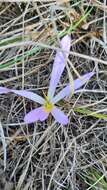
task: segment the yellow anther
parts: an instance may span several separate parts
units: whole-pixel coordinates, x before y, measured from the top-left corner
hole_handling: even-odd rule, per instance
[[[44,105],[44,109],[46,112],[50,112],[53,108],[53,104],[51,103],[47,100],[46,101]]]

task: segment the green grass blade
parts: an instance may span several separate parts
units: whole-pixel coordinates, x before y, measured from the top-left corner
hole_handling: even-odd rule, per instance
[[[105,114],[96,113],[90,110],[89,110],[82,108],[74,108],[74,112],[75,111],[84,115],[85,116],[89,116],[101,119],[107,120],[107,115]]]

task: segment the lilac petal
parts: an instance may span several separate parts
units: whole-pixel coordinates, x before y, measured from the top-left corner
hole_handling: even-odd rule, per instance
[[[11,90],[5,87],[0,87],[0,94],[6,94],[10,92],[11,92]]]
[[[61,124],[66,125],[68,122],[68,118],[61,110],[56,107],[54,107],[51,112],[51,113],[55,119],[55,120]]]
[[[75,80],[74,79],[74,93],[76,93],[75,89],[76,90],[85,84],[94,74],[94,72],[91,72],[86,74],[80,77],[83,79],[79,79],[79,78]],[[71,88],[69,84],[64,88],[54,97],[52,101],[54,104],[57,103],[57,102],[65,97],[70,96],[71,92]]]
[[[61,41],[60,47],[61,45],[61,51],[58,50],[56,54],[55,59],[53,64],[53,68],[51,76],[50,84],[48,92],[48,96],[51,100],[55,92],[56,87],[59,81],[61,75],[63,71],[65,66],[65,62],[68,57],[70,50],[70,45],[71,39],[67,34]]]
[[[10,91],[18,95],[29,99],[38,103],[43,104],[44,104],[45,100],[40,96],[35,93],[27,91],[28,90],[12,90]]]
[[[26,115],[24,118],[25,123],[30,124],[28,123],[32,123],[38,121],[38,120],[43,121],[46,119],[47,119],[47,118],[49,114],[49,113],[44,111],[43,107],[38,107],[40,108],[37,108],[31,111],[27,114]]]

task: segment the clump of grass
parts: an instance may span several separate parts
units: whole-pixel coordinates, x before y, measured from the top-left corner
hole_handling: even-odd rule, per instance
[[[101,172],[100,172],[96,169],[91,168],[91,169],[87,171],[83,178],[85,183],[87,183],[89,187],[88,186],[87,190],[93,190],[100,189],[98,190],[102,189],[100,190],[106,190],[107,189],[107,185],[106,172],[105,174],[101,174]]]

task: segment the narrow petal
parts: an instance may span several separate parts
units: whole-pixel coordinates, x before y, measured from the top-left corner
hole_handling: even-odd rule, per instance
[[[79,79],[74,80],[74,92],[75,94],[75,90],[76,90],[85,84],[94,74],[94,72],[91,72],[86,74],[82,76],[81,75],[81,79],[77,78]],[[69,84],[64,88],[54,97],[52,101],[54,104],[57,103],[57,102],[65,97],[70,96],[71,92],[71,89]]]
[[[12,90],[10,91],[18,95],[29,99],[38,103],[43,104],[44,104],[44,102],[45,100],[40,96],[35,93],[27,91],[28,90]]]
[[[71,39],[67,34],[61,41],[60,48],[61,46],[61,51],[58,50],[56,54],[55,59],[53,64],[53,68],[51,76],[50,84],[48,92],[48,96],[51,100],[55,92],[56,87],[59,81],[61,75],[63,71],[65,66],[65,62],[68,57],[70,50],[70,45]]]
[[[61,110],[56,107],[54,107],[51,112],[51,113],[55,119],[55,120],[61,124],[66,125],[68,122],[68,118]]]
[[[45,112],[43,109],[43,107],[38,107],[40,108],[37,108],[31,111],[27,114],[26,115],[24,118],[25,123],[30,124],[28,123],[32,123],[38,121],[38,120],[43,121],[46,119],[47,119],[47,118],[49,114],[50,113]]]
[[[0,87],[0,94],[6,94],[12,91],[9,90],[11,89],[9,89],[5,87]]]

